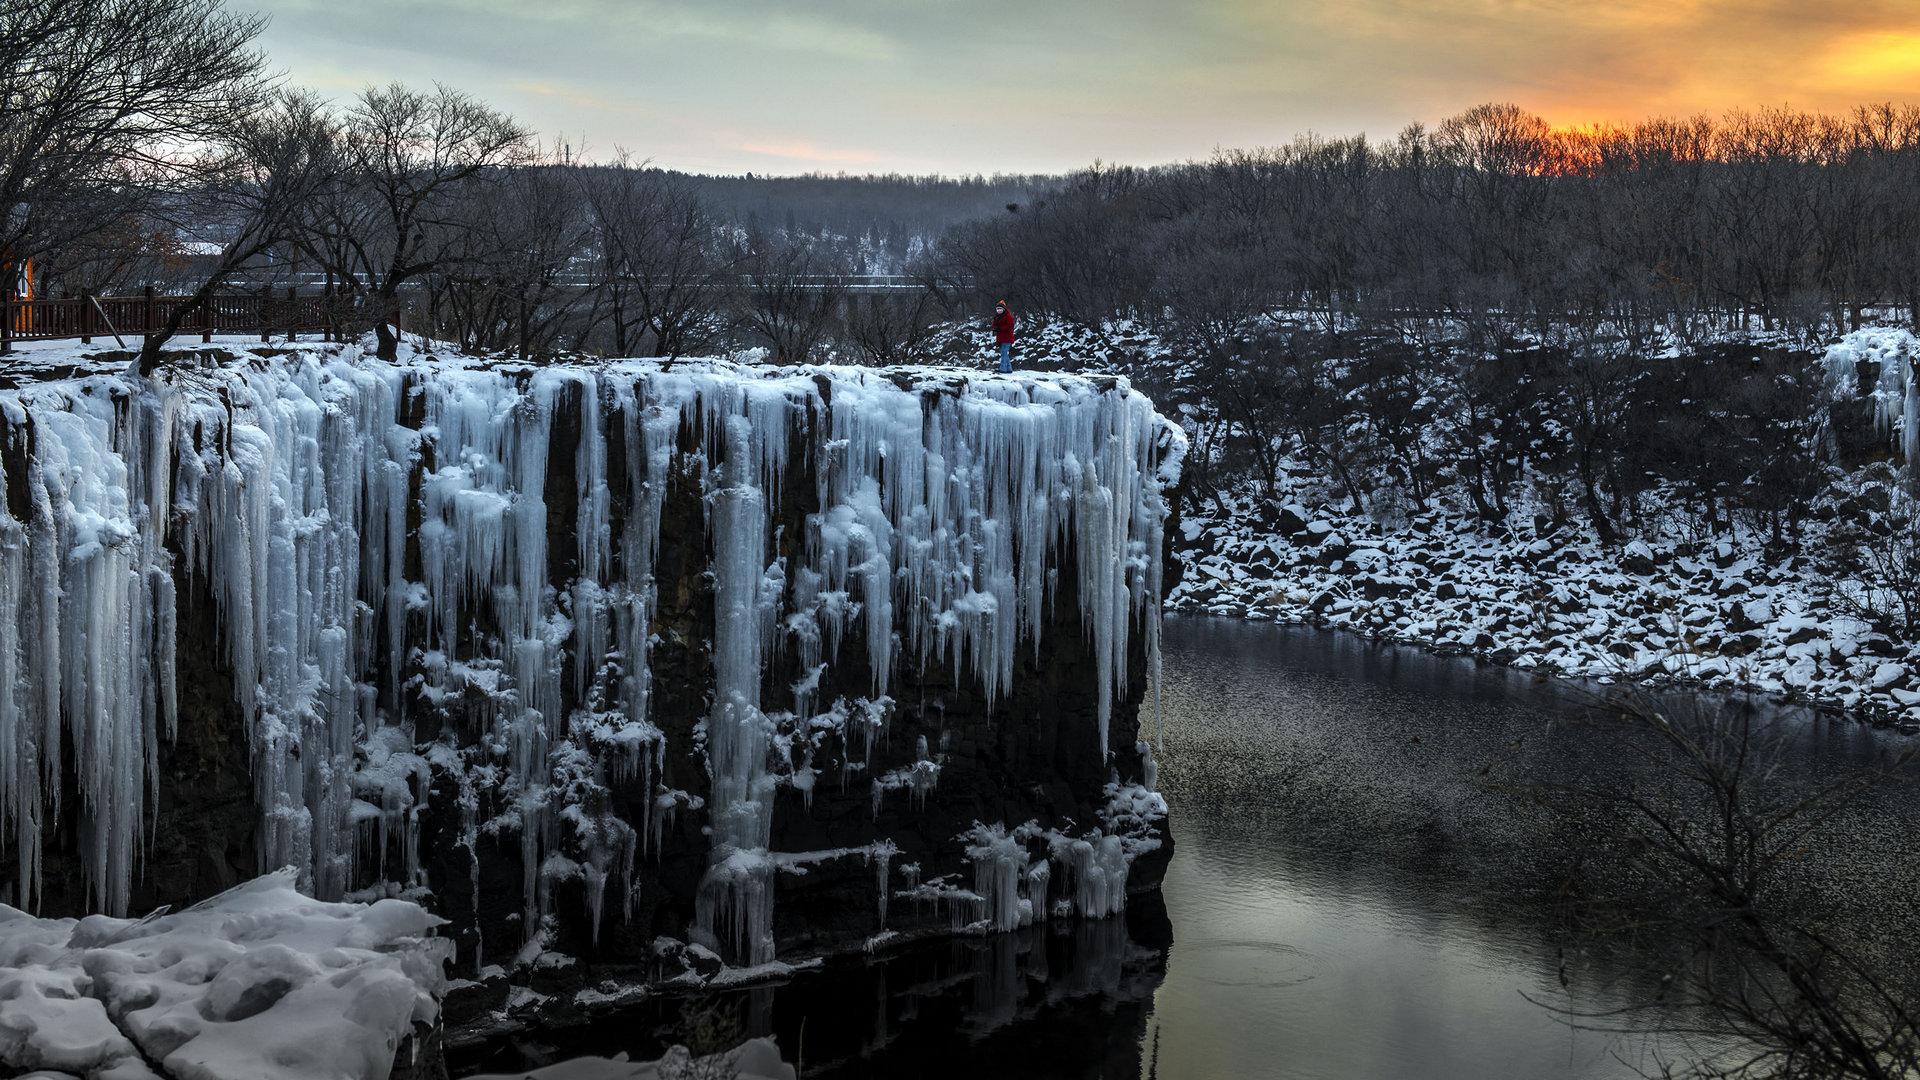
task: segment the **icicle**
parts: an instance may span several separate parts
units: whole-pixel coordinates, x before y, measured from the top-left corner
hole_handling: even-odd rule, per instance
[[[886,931],[890,892],[890,871],[891,861],[898,852],[898,848],[891,839],[884,839],[874,843],[869,850],[870,856],[876,867],[877,899],[877,933]]]
[[[1045,921],[1049,914],[1049,886],[1051,874],[1051,865],[1048,859],[1042,858],[1031,862],[1026,868],[1025,881],[1031,918],[1035,921]]]
[[[582,384],[579,435],[575,464],[577,507],[578,576],[573,586],[572,603],[575,684],[583,698],[587,697],[598,667],[608,655],[608,595],[606,587],[612,560],[611,499],[607,470],[607,435],[601,407],[599,382],[589,379]]]
[[[1145,741],[1136,743],[1136,750],[1142,758],[1142,777],[1141,784],[1148,792],[1157,792],[1158,770],[1156,755],[1153,746]]]
[[[804,807],[810,812],[817,776],[813,764],[813,752],[809,750],[804,753],[802,763],[793,770],[791,785],[802,793]]]
[[[33,910],[41,885],[41,794],[38,731],[31,722],[33,699],[23,694],[25,678],[22,668],[21,630],[30,596],[26,590],[26,569],[30,555],[21,525],[9,516],[0,518],[0,836],[6,835],[10,826],[17,867],[18,893],[10,902],[23,909]]]
[[[1025,837],[1031,833],[1032,823],[1010,834],[1003,825],[986,826],[976,823],[973,829],[959,838],[962,842],[971,841],[965,850],[974,865],[974,891],[981,899],[980,917],[992,930],[1003,931],[1015,929],[1032,921],[1035,910],[1031,902],[1021,897],[1021,888],[1029,879]]]
[[[156,769],[157,736],[150,684],[144,679],[154,617],[148,578],[155,549],[140,538],[145,512],[133,499],[146,492],[132,482],[142,471],[139,454],[149,447],[136,439],[117,452],[115,403],[100,396],[82,393],[55,408],[30,410],[35,436],[33,543],[41,578],[37,598],[46,638],[36,644],[33,675],[40,688],[38,730],[43,783],[57,791],[64,769],[59,748],[63,737],[73,749],[72,773],[78,778],[84,823],[80,832],[84,877],[92,901],[108,913],[123,914],[130,899],[133,866],[143,830],[146,796]]]
[[[1122,839],[1114,835],[1097,835],[1079,839],[1055,838],[1051,856],[1066,867],[1074,890],[1072,903],[1076,913],[1089,918],[1103,918],[1124,911],[1129,864]]]

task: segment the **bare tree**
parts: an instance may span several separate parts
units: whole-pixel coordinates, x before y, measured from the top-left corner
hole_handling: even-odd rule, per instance
[[[909,363],[924,359],[934,338],[938,323],[946,311],[943,294],[930,280],[925,280],[884,293],[848,298],[847,336],[852,345],[872,363],[882,365]]]
[[[610,167],[592,170],[582,179],[600,247],[597,271],[601,280],[597,309],[609,328],[613,355],[633,356],[649,336],[652,352],[672,359],[711,347],[726,326],[719,309],[724,295],[717,278],[728,265],[718,252],[719,223],[686,179],[635,163],[623,154]]]
[[[735,303],[742,325],[769,346],[776,361],[786,363],[808,363],[828,338],[844,301],[845,286],[838,268],[827,263],[807,244],[788,244],[765,248],[746,259]]]
[[[1664,701],[1638,692],[1617,695],[1599,710],[1599,720],[1614,727],[1622,753],[1649,766],[1640,782],[1579,782],[1548,787],[1553,805],[1615,839],[1632,892],[1598,899],[1610,912],[1585,926],[1659,935],[1694,946],[1661,979],[1662,996],[1643,1007],[1676,1009],[1667,1026],[1737,1043],[1725,1055],[1669,1066],[1667,1075],[1734,1080],[1841,1078],[1895,1080],[1920,1070],[1920,1006],[1903,959],[1847,946],[1822,926],[1787,885],[1791,866],[1869,793],[1896,779],[1910,778],[1916,754],[1910,747],[1882,765],[1823,779],[1801,778],[1786,759],[1793,735],[1783,723],[1762,721],[1751,704],[1696,696]],[[1581,1023],[1607,1023],[1612,1017],[1578,1016]]]
[[[237,122],[256,111],[265,99],[264,59],[253,43],[265,20],[227,12],[218,0],[9,0],[0,6],[0,260],[29,258],[120,229],[196,164],[207,145],[227,138]]]
[[[565,147],[556,146],[538,161],[505,169],[495,181],[470,193],[438,229],[446,230],[445,250],[453,254],[438,271],[425,275],[437,324],[471,351],[514,351],[523,358],[550,354],[577,326],[593,287],[581,278],[591,273],[588,256],[593,240],[592,219],[576,175],[581,168]]]
[[[430,94],[396,84],[364,90],[343,119],[344,180],[314,206],[308,221],[308,250],[340,276],[344,286],[368,300],[381,358],[396,358],[398,340],[390,321],[398,314],[400,289],[458,261],[467,251],[458,210],[507,167],[523,164],[531,153],[530,134],[509,117],[456,90],[439,85]]]
[[[146,334],[137,366],[149,374],[160,362],[162,347],[241,269],[251,265],[276,247],[297,243],[307,206],[338,178],[338,132],[322,101],[308,92],[277,92],[268,108],[236,121],[232,131],[203,163],[198,185],[177,209],[184,230],[196,223],[217,222],[233,230],[186,303],[174,306],[164,324]]]
[[[1885,510],[1862,515],[1859,520],[1834,531],[1831,558],[1832,599],[1838,609],[1852,613],[1886,632],[1906,638],[1920,632],[1920,506],[1906,491],[1879,489]]]
[[[1246,334],[1252,320],[1277,308],[1282,292],[1275,270],[1279,256],[1263,226],[1220,213],[1199,213],[1163,225],[1148,257],[1157,269],[1149,312],[1173,340],[1202,358],[1217,359],[1228,353],[1234,340]]]

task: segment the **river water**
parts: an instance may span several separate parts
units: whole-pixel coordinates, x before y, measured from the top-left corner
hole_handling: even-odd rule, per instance
[[[625,1051],[642,1060],[679,1041],[710,1045],[770,1034],[806,1077],[1106,1077],[1466,1080],[1635,1077],[1657,1071],[1660,1060],[1712,1053],[1716,1047],[1666,1032],[1660,1014],[1634,1012],[1597,1026],[1567,1017],[1610,1013],[1647,998],[1645,957],[1595,955],[1559,939],[1544,892],[1553,885],[1539,851],[1560,842],[1558,819],[1524,796],[1531,784],[1623,768],[1617,746],[1580,722],[1592,691],[1491,666],[1326,632],[1202,617],[1168,617],[1160,783],[1170,805],[1176,847],[1160,903],[1134,903],[1124,919],[945,942],[802,976],[782,986],[650,1003],[588,1029],[497,1046],[454,1062],[460,1069],[523,1067],[551,1058]],[[1804,872],[1864,926],[1911,916],[1919,888],[1914,791],[1878,793],[1845,823],[1846,844],[1828,845]],[[1811,715],[1786,717],[1798,734],[1789,764],[1815,777],[1872,764],[1899,750],[1902,737]]]

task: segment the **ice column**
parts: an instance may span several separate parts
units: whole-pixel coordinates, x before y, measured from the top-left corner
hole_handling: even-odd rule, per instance
[[[776,779],[767,767],[771,728],[760,707],[760,681],[779,600],[779,583],[768,581],[769,478],[776,473],[760,452],[776,440],[784,448],[785,417],[759,409],[759,415],[721,415],[712,418],[722,427],[726,451],[710,500],[715,609],[713,708],[707,720],[707,751],[712,781],[713,860],[698,892],[697,928],[716,941],[728,929],[736,954],[752,965],[773,959],[771,922],[774,866],[767,852]]]

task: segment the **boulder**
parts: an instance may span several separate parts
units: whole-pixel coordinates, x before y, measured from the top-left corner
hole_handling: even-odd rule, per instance
[[[1401,597],[1407,595],[1409,591],[1408,584],[1404,579],[1392,578],[1362,573],[1354,579],[1363,596],[1371,600],[1380,600],[1392,597]]]
[[[1827,637],[1823,624],[1809,619],[1797,618],[1789,623],[1789,627],[1783,639],[1783,643],[1789,646],[1813,642]]]
[[[1657,569],[1656,555],[1650,545],[1641,540],[1634,540],[1626,545],[1621,551],[1618,562],[1623,571],[1640,576],[1652,575]]]
[[[1346,540],[1339,533],[1332,533],[1313,548],[1312,560],[1317,564],[1331,568],[1345,562],[1350,549]]]
[[[1892,662],[1886,662],[1879,665],[1875,670],[1869,681],[1870,688],[1877,693],[1885,693],[1895,689],[1909,689],[1911,682],[1910,670],[1903,664]]]
[[[1391,559],[1387,552],[1379,547],[1369,546],[1363,542],[1349,549],[1344,560],[1357,570],[1376,571],[1385,569]]]
[[[1281,536],[1292,537],[1306,530],[1309,522],[1307,511],[1297,503],[1282,504],[1275,514],[1273,528]]]

